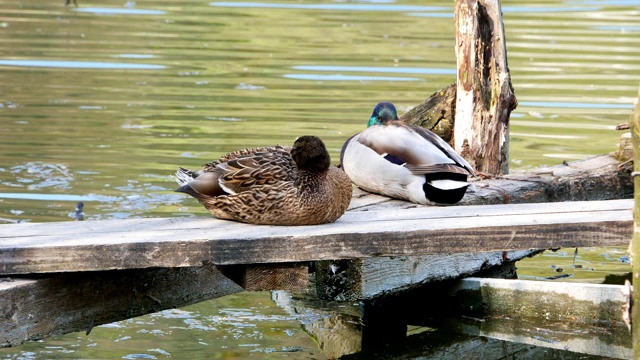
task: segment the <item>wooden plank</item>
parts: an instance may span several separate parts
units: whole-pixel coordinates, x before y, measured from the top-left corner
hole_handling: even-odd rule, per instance
[[[579,202],[556,204],[520,204],[456,207],[419,207],[388,212],[348,212],[335,223],[315,226],[286,227],[249,225],[210,218],[135,219],[56,223],[0,225],[0,274],[15,274],[74,271],[91,271],[132,268],[198,266],[207,262],[222,265],[348,259],[381,256],[420,255],[589,246],[605,246],[626,244],[632,233],[632,200],[612,200],[597,202]]]
[[[123,270],[115,271],[75,273],[56,275],[38,279],[13,279],[3,278],[0,282],[0,322],[0,347],[13,346],[29,340],[35,340],[51,335],[78,331],[89,332],[93,326],[129,318],[165,309],[179,307],[241,291],[243,289],[221,274],[213,264],[199,267],[160,269]]]
[[[517,251],[470,253],[462,253],[447,255],[404,256],[386,257],[376,257],[353,260],[340,260],[320,261],[316,263],[316,279],[317,293],[320,298],[337,301],[352,301],[369,299],[399,293],[432,282],[455,279],[475,274],[488,269],[495,269],[503,265],[512,263],[523,258],[532,256],[542,250],[521,250]]]
[[[628,286],[595,284],[521,280],[513,280],[482,278],[467,278],[458,281],[450,290],[451,302],[457,302],[459,308],[469,312],[480,312],[487,315],[497,315],[512,318],[527,318],[544,319],[548,321],[583,323],[591,325],[624,326],[623,317],[623,309],[629,307],[630,291]]]

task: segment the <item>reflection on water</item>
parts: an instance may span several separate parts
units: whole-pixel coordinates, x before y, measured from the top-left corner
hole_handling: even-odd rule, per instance
[[[274,358],[297,359],[326,359],[313,340],[296,324],[304,316],[290,315],[272,303],[270,293],[259,292],[229,295],[214,301],[205,302],[178,309],[173,309],[93,328],[90,334],[79,333],[49,338],[44,341],[27,343],[19,347],[8,349],[0,349],[0,358],[31,359],[157,359],[178,358],[205,359]]]
[[[178,164],[194,168],[240,147],[292,143],[297,136],[314,133],[324,139],[335,163],[344,139],[362,129],[374,104],[383,100],[393,101],[402,113],[455,81],[454,29],[451,1],[438,0],[428,4],[415,0],[279,2],[208,2],[162,0],[151,4],[110,0],[66,8],[61,1],[34,0],[26,2],[0,0],[0,145],[0,222],[71,221],[76,202],[83,201],[85,219],[208,215],[195,201],[175,193],[173,174]],[[611,128],[627,120],[640,80],[640,33],[637,21],[638,1],[503,0],[509,64],[519,107],[513,114],[510,143],[511,169],[515,171],[613,151],[620,135]],[[302,348],[321,359],[313,347],[296,342],[272,343],[271,322],[253,321],[257,334],[241,343],[228,343],[235,332],[204,321],[226,339],[209,339],[213,330],[192,329],[183,323],[170,325],[188,328],[179,337],[165,322],[164,315],[121,322],[118,328],[96,328],[89,339],[76,333],[17,349],[0,350],[0,356],[30,358],[91,350],[84,357],[164,357],[184,351],[179,347],[184,339],[205,334],[202,342],[216,346],[188,343],[194,357],[207,357],[214,348],[233,347],[233,357],[252,356],[252,350]],[[229,308],[250,308],[218,299],[202,306]],[[289,318],[281,327],[298,334],[297,321]],[[153,321],[153,325],[138,329],[136,321]],[[229,301],[238,302],[250,295],[238,295]],[[276,311],[269,305],[254,312]],[[109,340],[91,341],[108,333]]]
[[[298,70],[321,71],[332,71],[355,72],[389,73],[414,74],[446,75],[456,75],[456,69],[424,68],[415,68],[393,67],[375,67],[353,66],[326,66],[304,65],[300,65],[292,67]]]
[[[73,9],[74,11],[81,12],[93,13],[97,15],[163,15],[167,13],[165,11],[155,10],[142,9],[122,8],[104,8],[89,7],[85,8],[77,8]]]
[[[332,81],[418,81],[421,80],[417,78],[403,77],[375,76],[366,76],[350,75],[334,74],[330,75],[322,74],[285,74],[284,77],[287,78],[305,80]]]
[[[145,64],[123,63],[95,62],[79,61],[67,61],[45,60],[0,60],[0,66],[31,67],[69,68],[82,69],[162,69],[166,67],[159,65]]]
[[[398,11],[402,12],[419,11],[433,11],[452,10],[446,7],[430,6],[402,5],[390,5],[368,4],[337,4],[333,3],[319,4],[296,4],[278,3],[256,2],[210,2],[211,6],[222,7],[257,8],[295,9],[326,10],[338,10],[361,11]]]

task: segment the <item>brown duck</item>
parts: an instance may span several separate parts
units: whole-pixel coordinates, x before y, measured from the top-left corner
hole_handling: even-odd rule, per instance
[[[279,145],[267,147],[243,149],[227,154],[218,160],[205,165],[202,170],[195,172],[180,167],[176,173],[177,181],[180,186],[176,191],[187,193],[195,198],[216,217],[254,224],[277,225],[309,225],[327,223],[337,220],[346,210],[350,202],[352,194],[351,181],[342,170],[330,165],[330,157],[323,142],[316,136],[302,136],[295,141],[292,147]]]

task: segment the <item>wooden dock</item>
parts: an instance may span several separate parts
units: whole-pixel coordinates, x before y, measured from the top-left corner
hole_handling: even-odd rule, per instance
[[[200,266],[207,263],[219,265],[239,265],[263,263],[283,263],[347,259],[387,256],[467,253],[510,250],[619,245],[628,243],[632,232],[632,200],[603,201],[444,207],[419,207],[389,211],[349,211],[335,223],[316,226],[287,227],[250,225],[210,218],[134,219],[78,222],[0,225],[0,274],[5,275],[167,267]]]
[[[552,249],[564,247],[627,245],[633,231],[632,200],[436,207],[415,206],[391,210],[387,198],[361,193],[355,197],[349,211],[335,223],[317,226],[287,227],[249,225],[210,218],[137,219],[54,223],[0,225],[0,320],[0,345],[7,346],[57,333],[88,331],[96,325],[214,298],[246,289],[261,290],[299,288],[307,286],[309,261],[357,263],[360,279],[345,299],[375,297],[417,284],[476,273],[480,270],[531,255],[534,249]],[[445,255],[456,261],[436,262]]]

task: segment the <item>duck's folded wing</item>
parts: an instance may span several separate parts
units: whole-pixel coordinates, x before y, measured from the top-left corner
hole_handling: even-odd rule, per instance
[[[470,175],[466,168],[453,164],[445,164],[423,165],[417,165],[405,164],[404,166],[409,170],[415,175],[420,175],[436,173],[455,173],[465,175]]]
[[[288,151],[282,150],[274,151],[272,148],[271,151],[258,152],[251,156],[247,156],[228,161],[217,165],[214,171],[220,174],[218,182],[223,189],[230,194],[238,193],[249,190],[254,187],[259,186],[272,186],[285,181],[295,181],[297,172],[296,166]]]
[[[418,134],[440,149],[445,155],[467,170],[472,176],[475,172],[472,166],[461,156],[446,142],[436,134],[428,130],[421,127],[415,126],[410,127]]]
[[[393,163],[400,164],[409,164],[417,166],[428,166],[440,164],[456,164],[456,162],[446,151],[447,149],[434,138],[426,138],[406,124],[399,123],[380,126],[373,126],[368,128],[360,134],[358,141],[388,159],[388,155],[392,155]],[[452,153],[453,149],[449,148]]]
[[[289,146],[274,145],[276,146],[260,147],[240,149],[227,154],[223,156],[219,159],[215,161],[208,163],[203,166],[206,171],[211,171],[220,164],[233,160],[248,157],[255,156],[256,154],[260,154],[272,152],[279,152],[281,151],[290,152],[291,147]]]

